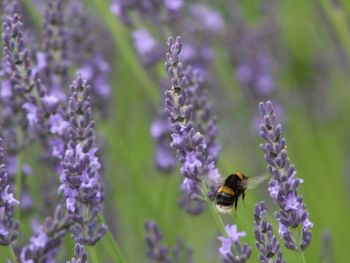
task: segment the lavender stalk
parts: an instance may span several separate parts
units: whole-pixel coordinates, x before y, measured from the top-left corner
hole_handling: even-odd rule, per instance
[[[255,206],[254,221],[254,234],[257,241],[256,246],[260,252],[259,258],[260,262],[265,263],[285,263],[287,262],[283,259],[283,255],[280,249],[280,246],[276,238],[273,234],[272,226],[266,219],[266,213],[267,211],[265,203],[263,201]]]
[[[166,68],[172,84],[171,88],[166,91],[165,104],[165,110],[168,115],[173,130],[171,146],[176,149],[178,159],[181,164],[181,174],[185,177],[182,186],[184,191],[197,201],[204,201],[207,197],[208,189],[217,187],[220,182],[220,176],[218,170],[215,166],[215,161],[211,155],[207,152],[208,146],[205,137],[201,132],[197,130],[193,123],[194,107],[189,99],[189,95],[190,82],[188,76],[184,70],[182,64],[179,60],[178,56],[181,51],[182,43],[180,37],[177,37],[175,43],[171,37],[168,41],[168,51],[166,55]]]
[[[182,262],[191,263],[193,262],[192,255],[192,250],[189,246],[185,249],[183,242],[180,238],[177,238],[177,242],[176,247],[172,250],[166,246],[162,245],[163,236],[156,222],[152,221],[145,222],[145,227],[147,232],[145,237],[146,245],[147,252],[148,262],[153,263],[177,263]]]
[[[92,118],[90,91],[91,89],[78,73],[76,79],[71,86],[71,96],[69,100],[69,114],[70,118],[69,123],[69,139],[66,152],[62,162],[63,172],[60,178],[61,182],[60,190],[63,191],[67,209],[70,217],[74,223],[70,228],[75,241],[81,244],[89,245],[93,245],[107,232],[107,227],[103,224],[99,224],[97,216],[101,212],[104,198],[102,188],[99,181],[100,177],[99,173],[100,165],[99,161],[96,155],[97,149],[95,142],[94,122]]]
[[[267,169],[271,173],[272,178],[269,183],[268,191],[274,202],[278,205],[280,209],[275,215],[279,223],[279,235],[284,241],[285,246],[291,250],[300,251],[303,258],[303,252],[311,242],[311,233],[310,229],[314,225],[308,220],[309,215],[301,196],[299,196],[297,191],[298,187],[303,181],[301,178],[295,178],[296,173],[294,165],[292,165],[288,157],[286,146],[286,141],[282,136],[282,128],[281,124],[276,124],[274,111],[271,101],[265,103],[261,102],[259,106],[265,122],[260,127],[260,136],[266,141],[260,147],[264,153],[264,157],[268,164]],[[294,237],[292,230],[297,234]],[[301,231],[301,239],[298,237]],[[301,229],[297,228],[301,225]]]
[[[68,75],[68,67],[67,44],[68,42],[65,29],[64,12],[64,1],[60,0],[48,0],[45,11],[45,15],[43,45],[43,52],[38,55],[42,71],[41,77],[46,85],[51,94],[54,94],[60,98],[64,98],[64,92],[63,88],[67,82]]]

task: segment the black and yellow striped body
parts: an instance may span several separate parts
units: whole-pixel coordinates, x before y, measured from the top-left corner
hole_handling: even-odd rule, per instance
[[[245,196],[245,191],[247,188],[247,179],[249,178],[242,174],[237,172],[228,176],[224,182],[224,184],[218,189],[216,197],[216,206],[219,212],[228,213],[232,210],[233,206],[237,209],[238,200],[241,195],[243,200]]]

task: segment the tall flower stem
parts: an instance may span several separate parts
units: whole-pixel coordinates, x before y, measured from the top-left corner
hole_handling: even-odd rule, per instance
[[[224,224],[222,219],[215,206],[214,202],[208,198],[207,199],[207,204],[209,207],[210,212],[212,216],[213,217],[215,222],[218,227],[219,231],[220,229],[221,234],[226,235],[226,232]],[[206,185],[203,181],[202,185],[205,192],[206,197],[207,196],[208,190]]]
[[[89,262],[93,263],[97,263],[99,262],[98,258],[96,254],[96,250],[95,247],[90,247],[90,245],[87,249],[89,257]]]
[[[294,239],[298,242],[295,242],[298,244],[299,250],[298,248],[298,253],[300,257],[300,259],[302,263],[306,263],[305,254],[304,256],[304,251],[301,249],[300,248],[301,241],[300,236],[297,229],[294,229],[293,231],[293,235]]]
[[[345,11],[341,10],[342,9],[337,10],[333,7],[331,1],[327,0],[320,0],[320,4],[325,14],[328,18],[329,22],[333,27],[335,32],[336,33],[346,55],[349,62],[350,62],[350,44],[349,46],[350,35],[348,31],[349,29],[346,20],[346,16]]]
[[[111,258],[116,259],[116,262],[121,263],[127,263],[127,261],[123,255],[120,248],[117,243],[112,234],[109,230],[105,235],[106,236],[102,239],[102,244],[104,245],[105,243],[105,247],[107,251]],[[99,218],[100,222],[104,222],[106,225],[106,222],[103,215],[99,215]],[[103,241],[104,241],[103,239],[106,239],[104,243]]]
[[[9,247],[10,254],[11,258],[11,260],[13,263],[17,263],[18,261],[13,249],[12,245],[7,246]]]

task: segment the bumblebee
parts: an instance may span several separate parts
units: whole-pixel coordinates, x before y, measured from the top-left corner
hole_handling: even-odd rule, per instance
[[[265,180],[268,177],[265,175],[260,175],[256,176],[248,177],[238,172],[229,175],[225,180],[222,186],[218,190],[216,196],[216,207],[220,213],[230,213],[234,206],[236,212],[239,198],[242,197],[242,201],[244,202],[245,194],[246,189],[252,189]]]

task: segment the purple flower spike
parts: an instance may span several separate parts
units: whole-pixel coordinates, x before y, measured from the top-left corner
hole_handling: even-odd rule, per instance
[[[3,141],[0,137],[0,244],[5,246],[9,245],[16,239],[18,235],[18,231],[19,223],[13,219],[14,213],[14,206],[20,203],[15,199],[8,183],[8,176],[4,162],[4,156]]]
[[[285,263],[287,262],[283,259],[283,255],[280,249],[280,246],[276,238],[273,234],[273,230],[271,224],[267,222],[266,217],[266,211],[267,211],[265,203],[263,201],[255,206],[254,221],[254,232],[256,240],[257,240],[256,245],[260,252],[259,258],[260,262],[265,263],[273,262],[276,263]]]
[[[150,130],[151,135],[156,142],[156,146],[155,161],[156,168],[165,173],[170,172],[175,168],[177,161],[175,157],[175,154],[173,150],[170,146],[171,136],[172,131],[167,115],[163,112],[159,112],[155,119],[153,121]]]
[[[51,93],[63,99],[64,92],[62,88],[67,82],[68,67],[67,44],[68,43],[65,29],[64,12],[64,1],[60,0],[48,0],[45,11],[44,33],[43,42],[43,53],[39,53],[40,60],[42,65],[42,73],[41,77]]]
[[[272,176],[268,189],[270,195],[274,202],[279,205],[280,209],[276,214],[276,217],[279,222],[279,235],[284,241],[287,248],[294,250],[305,250],[311,240],[311,233],[310,229],[314,225],[308,220],[309,214],[306,208],[301,197],[297,194],[297,187],[304,181],[300,178],[295,178],[296,172],[288,157],[286,146],[286,141],[282,136],[282,128],[281,124],[276,124],[274,111],[271,101],[265,103],[261,102],[259,106],[265,122],[260,127],[260,136],[266,141],[260,147],[264,153],[265,160],[269,163],[267,167]],[[299,231],[296,227],[301,226],[301,240],[296,240],[290,231],[292,229]]]
[[[76,242],[89,245],[94,245],[104,235],[107,230],[106,225],[97,223],[97,215],[101,212],[104,198],[102,188],[99,181],[99,174],[100,164],[96,155],[97,148],[95,142],[94,123],[92,118],[90,92],[90,88],[78,73],[76,80],[71,86],[71,96],[69,100],[69,140],[63,161],[62,160],[63,173],[61,176],[61,184],[60,189],[64,194],[67,209],[70,216],[74,222],[70,229]]]
[[[13,13],[4,16],[2,27],[3,29],[2,36],[4,48],[3,49],[3,65],[4,73],[7,78],[12,89],[9,92],[12,98],[29,90],[34,83],[31,83],[32,79],[32,71],[30,61],[30,55],[28,50],[26,49],[23,34],[23,24],[21,21],[21,16],[17,13]]]
[[[40,225],[36,224],[33,226],[34,230],[34,234],[30,237],[30,243],[22,248],[20,256],[21,262],[27,263],[38,262],[49,262],[55,258],[57,254],[63,238],[67,232],[72,222],[66,213],[64,207],[60,204],[58,204],[55,209],[54,216],[52,217],[46,217],[44,225]]]
[[[74,258],[71,259],[73,260],[66,262],[69,263],[86,263],[87,261],[87,255],[83,246],[78,243],[76,243],[74,249]]]
[[[221,241],[221,246],[219,250],[222,262],[227,263],[242,263],[246,262],[249,258],[251,254],[251,249],[247,244],[243,244],[243,247],[240,243],[240,237],[242,237],[246,236],[246,232],[238,232],[237,227],[236,225],[230,225],[232,226],[226,225],[228,226],[225,226],[227,237],[221,236],[217,238]]]
[[[220,182],[220,176],[215,166],[215,156],[210,155],[210,136],[209,131],[213,128],[208,128],[210,122],[205,122],[205,126],[201,127],[201,121],[208,119],[203,108],[203,114],[194,107],[203,104],[197,103],[196,98],[191,98],[191,92],[196,90],[199,84],[195,78],[195,73],[189,68],[184,70],[178,56],[181,52],[182,44],[181,38],[177,37],[175,41],[170,37],[168,41],[168,51],[166,54],[166,67],[172,86],[165,92],[165,111],[168,115],[173,132],[171,146],[176,149],[177,153],[176,155],[181,165],[180,171],[185,178],[182,188],[186,194],[195,199],[202,201],[205,197],[203,186],[208,189],[216,188]],[[206,134],[201,133],[206,132]]]
[[[161,58],[163,53],[162,48],[150,34],[148,30],[143,28],[144,29],[140,29],[133,31],[132,36],[135,48],[142,63],[148,66],[155,65]]]
[[[170,263],[171,261],[169,253],[169,249],[162,245],[161,244],[163,237],[157,225],[154,221],[147,221],[145,224],[145,229],[146,227],[147,234],[145,237],[147,252],[148,259],[152,262],[158,261],[166,263]]]
[[[183,241],[179,238],[177,238],[177,242],[176,247],[172,250],[165,246],[161,244],[163,237],[162,233],[157,225],[154,221],[146,221],[145,224],[146,234],[145,239],[147,252],[148,262],[175,263],[184,262],[189,263],[193,263],[192,254],[192,249],[189,247],[185,248]],[[182,260],[185,258],[185,261]]]

